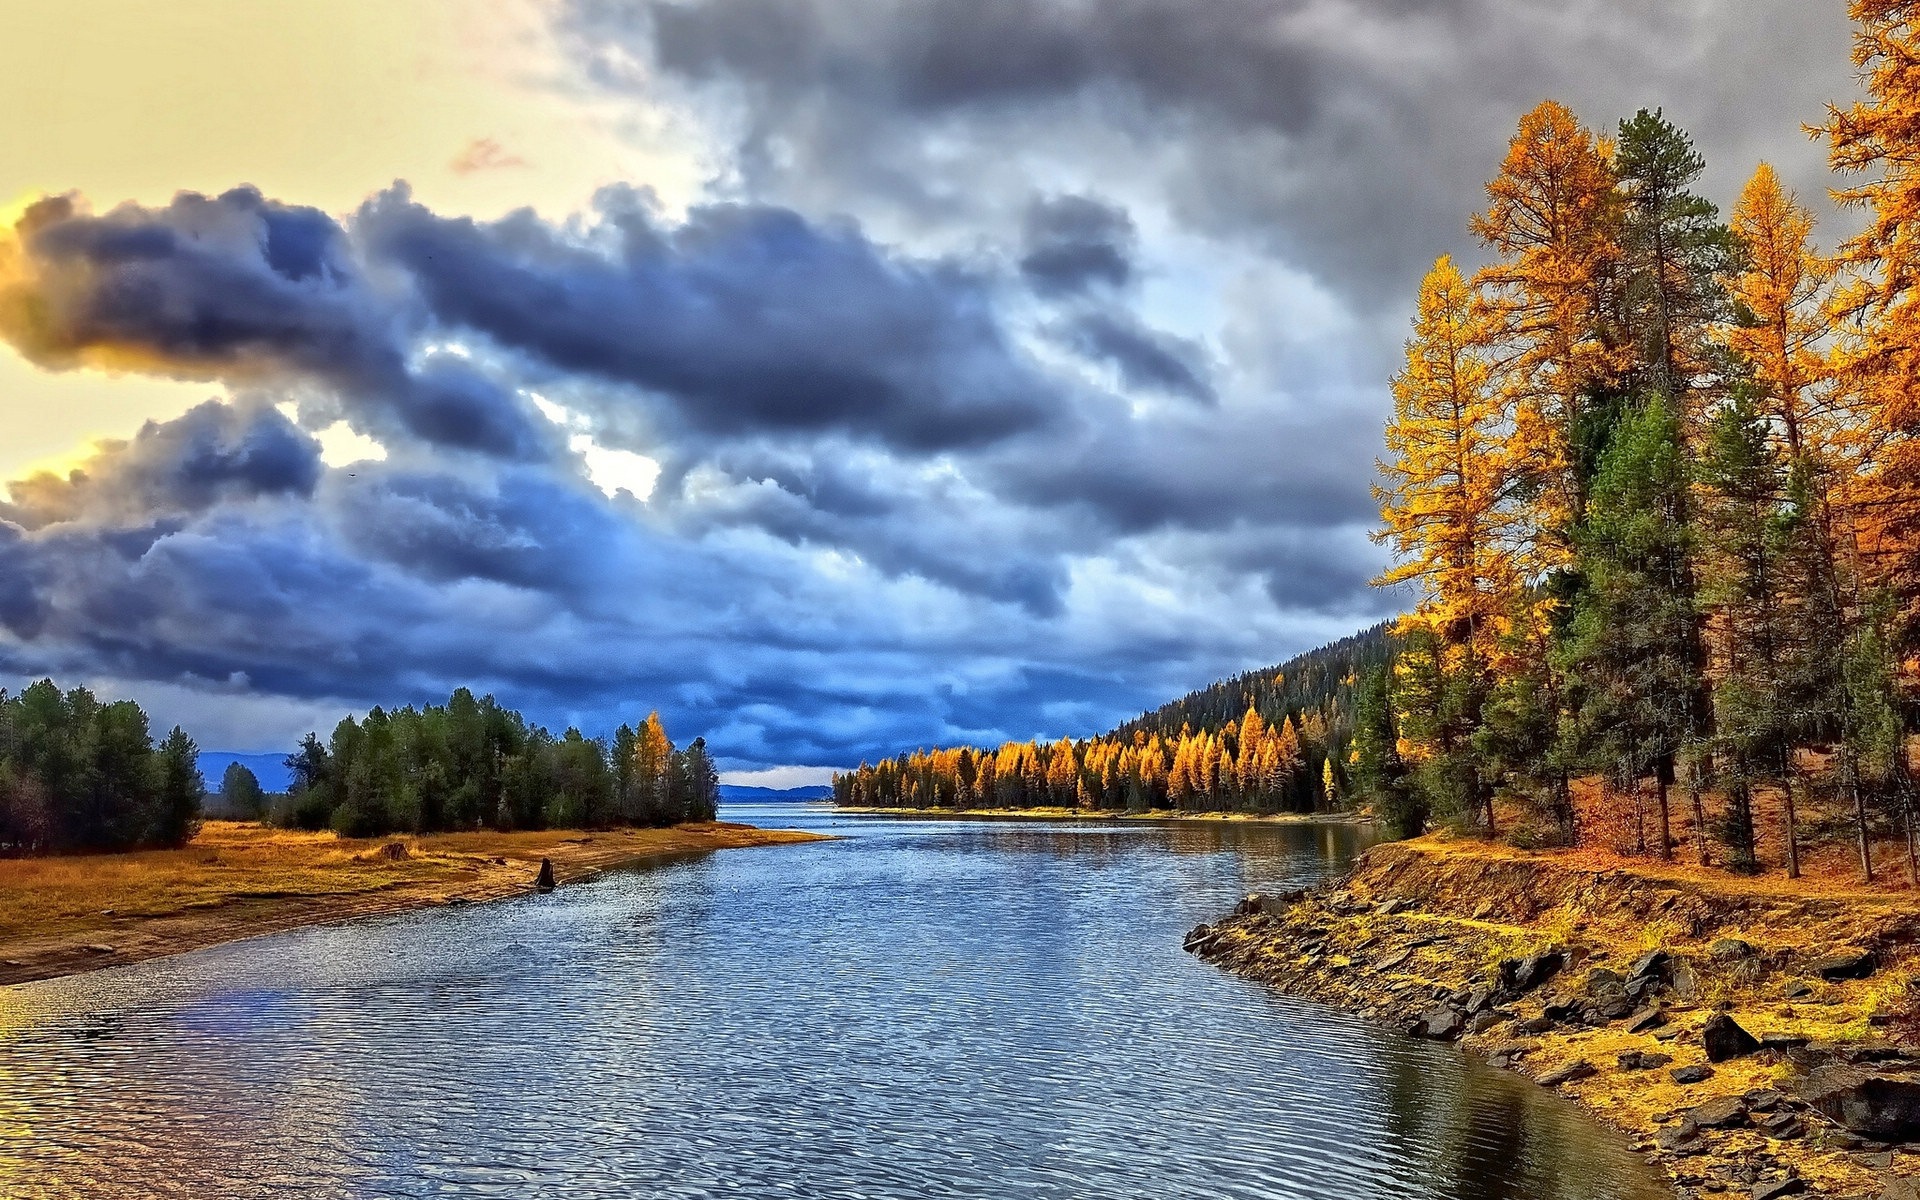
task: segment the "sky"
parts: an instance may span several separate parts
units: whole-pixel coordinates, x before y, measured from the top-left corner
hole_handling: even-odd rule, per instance
[[[733,781],[791,785],[913,746],[1089,735],[1216,678],[1273,663],[1394,614],[1404,598],[1375,590],[1373,467],[1416,283],[1438,254],[1479,257],[1466,228],[1522,111],[1552,96],[1600,129],[1655,106],[1696,136],[1723,204],[1762,158],[1822,212],[1831,178],[1805,126],[1854,93],[1841,0],[610,0],[0,1],[0,606],[0,685],[46,676],[134,698],[211,749],[272,752],[367,706],[429,702],[467,685],[552,726],[599,734],[658,708],[677,740],[704,734]]]

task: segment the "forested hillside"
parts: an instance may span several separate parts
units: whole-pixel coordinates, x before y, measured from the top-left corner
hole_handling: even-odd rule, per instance
[[[1391,660],[1393,641],[1389,627],[1381,625],[1273,667],[1217,682],[1097,737],[1075,741],[1009,743],[995,750],[957,749],[913,752],[835,778],[835,802],[856,807],[980,808],[1072,807],[1091,810],[1174,810],[1266,813],[1323,811],[1341,806],[1347,793],[1347,765],[1360,683]]]

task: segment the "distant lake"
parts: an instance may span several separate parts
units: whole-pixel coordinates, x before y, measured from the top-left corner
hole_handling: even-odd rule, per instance
[[[1307,885],[1341,866],[1361,836],[1352,827],[965,823],[839,816],[821,807],[729,807],[726,818],[831,831],[846,841],[723,853],[612,875],[550,895],[292,932],[161,961],[5,989],[0,1022],[0,1194],[18,1198],[489,1197],[538,1198],[761,1197],[1217,1200],[1649,1200],[1670,1195],[1617,1138],[1527,1081],[1222,974],[1180,952],[1181,934],[1251,890]]]

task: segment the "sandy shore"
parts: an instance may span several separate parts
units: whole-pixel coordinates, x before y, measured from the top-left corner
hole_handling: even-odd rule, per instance
[[[577,882],[607,870],[657,859],[720,850],[822,840],[821,835],[724,823],[692,824],[666,829],[451,834],[358,840],[231,822],[208,822],[196,840],[181,850],[0,861],[0,984],[22,983],[182,952],[295,927],[331,923],[414,908],[485,901],[531,891],[541,858],[551,858],[559,883]]]
[[[1920,1094],[1920,1050],[1915,1031],[1920,903],[1909,895],[1744,879],[1653,864],[1619,864],[1432,840],[1381,846],[1364,855],[1348,878],[1320,892],[1249,898],[1236,913],[1190,933],[1188,949],[1226,969],[1423,1037],[1445,1040],[1555,1089],[1624,1133],[1673,1180],[1680,1197],[1741,1196],[1920,1197],[1920,1145],[1864,1130],[1833,1089],[1878,1076],[1892,1095]],[[1726,1058],[1729,1019],[1753,1039]]]

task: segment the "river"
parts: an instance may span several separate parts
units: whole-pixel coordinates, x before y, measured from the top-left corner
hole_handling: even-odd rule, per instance
[[[1035,1200],[1653,1200],[1670,1195],[1617,1138],[1527,1081],[1221,974],[1180,952],[1181,933],[1249,891],[1311,884],[1348,859],[1359,835],[1351,827],[966,823],[846,817],[813,807],[729,808],[727,818],[842,834],[841,842],[726,852],[606,876],[553,894],[304,930],[0,992],[0,1195],[21,1200],[451,1197],[1031,1198]]]

